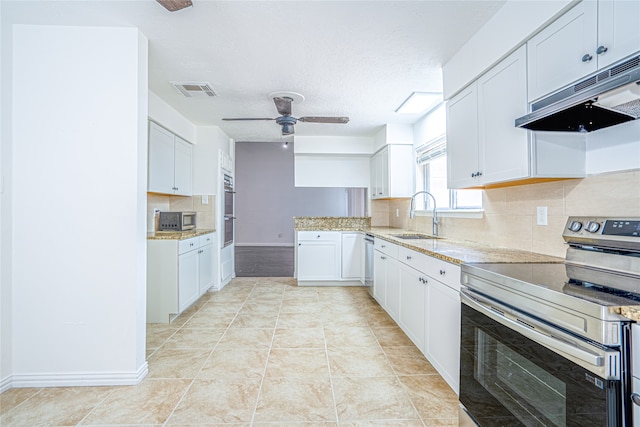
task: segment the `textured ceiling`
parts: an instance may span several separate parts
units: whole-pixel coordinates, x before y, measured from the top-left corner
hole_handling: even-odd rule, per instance
[[[332,135],[371,136],[386,123],[412,123],[420,117],[397,115],[394,110],[414,91],[442,91],[441,67],[505,2],[499,1],[219,1],[193,0],[194,7],[170,13],[153,0],[71,1],[0,1],[4,32],[11,23],[83,25],[136,26],[149,40],[149,88],[196,125],[218,125],[235,141],[275,141],[283,139],[276,122],[224,122],[223,117],[277,117],[275,106],[266,96],[273,91],[292,91],[304,94],[305,102],[293,104],[293,116],[350,116],[350,122],[345,125],[297,123],[296,135]],[[208,81],[219,96],[213,98],[184,98],[169,81]]]

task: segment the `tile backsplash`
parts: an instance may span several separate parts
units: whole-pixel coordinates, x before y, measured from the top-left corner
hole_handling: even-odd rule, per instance
[[[158,227],[158,218],[154,214],[154,209],[158,209],[161,211],[196,211],[196,223],[198,229],[215,229],[216,222],[215,211],[215,205],[216,199],[214,195],[175,196],[152,193],[147,193],[147,232],[157,231]],[[208,198],[208,203],[202,204],[203,197]]]
[[[590,215],[603,216],[640,217],[640,170],[594,175],[584,178],[491,189],[485,190],[483,197],[484,213],[482,218],[463,218],[445,217],[439,218],[439,235],[453,239],[473,241],[499,247],[527,250],[548,255],[564,257],[566,249],[562,234],[568,216]],[[408,219],[410,199],[371,201],[372,226],[389,226],[403,228],[419,232],[431,233],[432,216],[417,216],[412,220]],[[536,207],[548,207],[548,225],[542,226],[536,223]]]

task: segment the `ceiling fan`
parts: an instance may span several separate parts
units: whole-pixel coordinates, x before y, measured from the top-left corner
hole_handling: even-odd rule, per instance
[[[293,95],[297,95],[300,99],[304,99],[301,95],[292,93],[292,96],[287,96],[287,94],[270,96],[274,101],[277,111],[281,116],[274,118],[224,118],[221,120],[230,121],[270,120],[275,120],[276,123],[282,127],[282,136],[293,135],[295,132],[294,126],[297,122],[316,123],[345,124],[349,122],[349,117],[332,117],[310,116],[299,117],[297,118],[291,115],[291,105],[294,100]]]

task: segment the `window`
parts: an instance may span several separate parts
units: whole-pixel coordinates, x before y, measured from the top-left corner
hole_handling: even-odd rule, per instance
[[[438,210],[447,210],[482,209],[482,190],[448,190],[447,185],[446,127],[446,111],[444,103],[428,114],[420,123],[422,138],[428,141],[416,148],[416,160],[418,164],[416,176],[416,191],[426,190],[436,198],[436,206]],[[433,202],[431,198],[425,195],[416,196],[416,209],[433,210]]]

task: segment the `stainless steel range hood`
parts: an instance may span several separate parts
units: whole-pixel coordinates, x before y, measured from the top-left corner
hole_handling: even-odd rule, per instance
[[[640,118],[640,52],[628,59],[536,102],[531,105],[531,113],[515,120],[516,127],[539,131],[588,132],[630,121]]]

